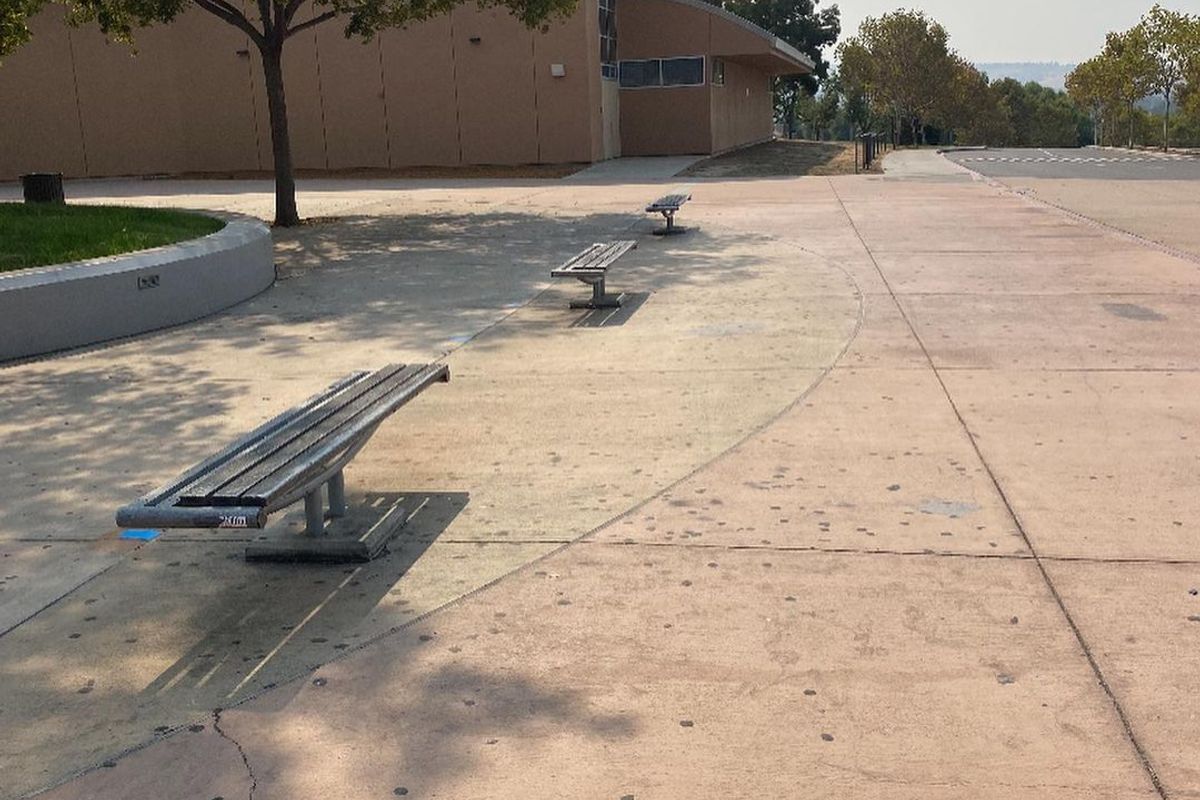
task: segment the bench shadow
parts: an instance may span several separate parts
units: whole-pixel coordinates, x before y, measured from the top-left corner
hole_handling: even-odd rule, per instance
[[[349,496],[351,504],[383,510],[399,502],[409,514],[407,523],[389,544],[386,554],[366,564],[291,564],[241,563],[232,566],[242,580],[224,588],[211,602],[197,604],[188,627],[208,631],[146,687],[140,695],[175,704],[182,699],[198,708],[214,708],[235,703],[250,694],[302,674],[353,646],[360,635],[352,633],[396,589],[398,583],[469,503],[468,492],[375,492]],[[235,548],[225,558],[237,562],[242,556]],[[178,538],[166,543],[183,544]]]
[[[626,294],[621,306],[613,309],[594,309],[588,311],[569,326],[573,328],[589,328],[618,327],[624,325],[646,302],[650,298],[651,292],[634,292]]]

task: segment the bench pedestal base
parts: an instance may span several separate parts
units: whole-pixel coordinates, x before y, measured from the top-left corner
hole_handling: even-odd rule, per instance
[[[606,294],[599,298],[593,297],[587,300],[570,301],[570,309],[591,309],[620,308],[623,301],[626,297],[625,293],[618,294]]]
[[[389,541],[406,524],[408,513],[398,504],[394,504],[381,517],[378,509],[350,507],[344,516],[331,519],[322,532],[315,535],[296,530],[296,526],[283,526],[274,539],[250,544],[245,551],[246,561],[340,563],[370,561],[383,553]]]

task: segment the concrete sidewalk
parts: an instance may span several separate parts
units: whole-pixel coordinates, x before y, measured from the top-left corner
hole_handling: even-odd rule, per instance
[[[6,508],[33,493],[58,517],[42,521],[32,503],[5,523],[3,549],[51,574],[65,547],[104,572],[0,638],[0,711],[12,735],[0,747],[0,768],[13,797],[103,763],[47,797],[595,797],[1152,798],[1200,795],[1192,677],[1199,668],[1195,472],[1198,274],[1194,264],[1029,203],[996,186],[939,174],[931,161],[900,177],[698,182],[686,221],[698,230],[666,243],[643,238],[645,186],[473,191],[471,210],[457,187],[369,200],[334,227],[310,229],[279,243],[288,279],[254,303],[203,324],[104,350],[5,370],[14,417],[0,418]],[[360,458],[350,483],[376,492],[417,493],[427,502],[392,555],[361,570],[254,568],[237,561],[238,544],[197,534],[119,552],[99,517],[77,520],[85,496],[118,497],[159,478],[340,371],[397,354],[427,358],[446,351],[456,380],[405,409]],[[596,328],[564,307],[574,287],[547,288],[539,276],[580,241],[633,231],[643,244],[612,282],[650,295],[629,317]],[[115,449],[113,432],[130,423],[141,441],[170,437],[171,450]]]
[[[1159,245],[1200,262],[1200,226],[1195,225],[1200,216],[1200,193],[1196,192],[1195,159],[1175,160],[1182,156],[1165,157],[1158,151],[1126,150],[1122,148],[1102,148],[1103,152],[1122,154],[1156,163],[1152,168],[1120,181],[1095,178],[1085,172],[1079,176],[1050,178],[1019,174],[979,178],[1010,189],[1034,202],[1042,203]],[[946,160],[951,167],[963,168]],[[1089,147],[1084,152],[1095,151]]]

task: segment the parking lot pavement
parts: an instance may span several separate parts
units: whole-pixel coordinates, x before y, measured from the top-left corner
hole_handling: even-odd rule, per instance
[[[984,175],[1001,179],[1016,177],[1065,179],[1093,179],[1123,181],[1152,180],[1200,180],[1200,156],[1107,148],[1087,147],[1083,148],[1009,148],[951,151],[945,153],[948,159]]]

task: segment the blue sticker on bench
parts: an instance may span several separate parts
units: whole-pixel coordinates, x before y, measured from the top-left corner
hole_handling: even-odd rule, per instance
[[[151,541],[159,537],[161,533],[160,531],[151,529],[134,529],[130,530],[126,530],[121,533],[119,538],[128,540]]]

